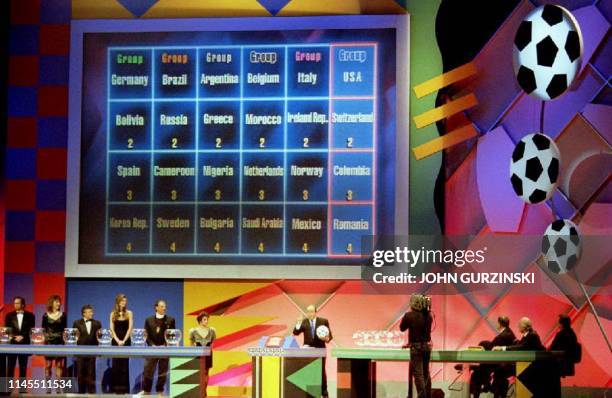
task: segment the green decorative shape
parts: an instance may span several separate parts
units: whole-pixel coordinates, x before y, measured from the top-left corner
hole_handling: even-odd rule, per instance
[[[199,377],[199,358],[170,358],[170,397],[175,398],[200,398]]]
[[[178,357],[176,358],[170,358],[170,369],[174,369],[179,367],[192,360],[193,360],[193,358],[183,357]]]
[[[409,156],[409,179],[404,183],[409,183],[409,231],[411,235],[437,235],[441,233],[439,222],[435,212],[434,201],[434,194],[435,182],[442,163],[442,153],[440,152],[418,161],[413,157],[412,148],[438,137],[439,133],[435,123],[417,130],[412,117],[434,108],[437,92],[417,100],[412,87],[442,73],[442,60],[440,51],[435,40],[435,24],[437,13],[441,0],[395,0],[410,13],[410,86],[409,90],[410,124],[410,148],[406,148],[405,156]],[[397,134],[404,134],[403,130]]]
[[[286,380],[290,382],[298,388],[314,397],[319,397],[321,393],[322,359],[318,358],[304,367],[292,374],[286,377]]]
[[[187,377],[197,372],[198,371],[190,370],[180,370],[172,369],[170,373],[170,380],[171,384],[176,384]]]
[[[200,368],[200,360],[199,356],[194,358],[188,358],[180,363],[178,363],[178,362],[174,364],[173,369],[182,370],[199,370]],[[183,359],[185,358],[180,358]]]
[[[190,385],[186,384],[180,385],[182,384],[176,385],[174,384],[170,386],[170,397],[174,398],[175,397],[186,397],[191,396],[198,397],[199,393],[198,385]]]

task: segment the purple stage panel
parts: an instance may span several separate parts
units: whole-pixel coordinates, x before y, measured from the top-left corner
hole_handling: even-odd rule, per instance
[[[606,182],[612,173],[612,151],[605,153],[598,153],[592,154],[580,161],[572,170],[569,176],[568,188],[569,196],[571,200],[582,208],[588,206],[588,204],[609,181]]]
[[[534,7],[529,1],[522,1],[515,9],[474,59],[478,71],[476,77],[456,85],[457,87],[474,92],[479,101],[479,105],[467,111],[469,118],[478,126],[480,131],[488,131],[492,129],[500,116],[521,91],[514,74],[512,62],[512,52],[514,37],[517,29],[522,20]]]
[[[539,5],[552,4],[564,7],[571,11],[577,8],[582,7],[589,6],[593,4],[593,0],[534,0]]]
[[[524,206],[524,202],[516,195],[512,187],[509,176],[510,159],[515,146],[504,129],[500,126],[479,138],[477,149],[477,182],[481,203],[487,223],[493,232],[517,232],[519,228]]]
[[[554,211],[558,218],[572,219],[576,211],[573,205],[569,200],[562,192],[557,189],[553,194],[552,198],[547,202],[551,207]]]
[[[612,158],[612,148],[579,113],[570,122],[556,140],[561,156],[559,189],[563,192],[576,209],[581,209],[599,189],[606,180],[612,169],[612,165],[607,158]]]
[[[596,51],[591,60],[591,65],[601,73],[604,77],[612,75],[612,40],[609,36],[605,38]]]
[[[612,106],[600,104],[587,104],[582,111],[582,115],[601,136],[612,146]]]
[[[583,46],[582,64],[581,69],[584,70],[585,66],[590,60],[609,30],[610,24],[596,6],[590,6],[577,9],[572,12],[576,19],[580,27],[583,39]]]
[[[592,99],[606,82],[588,65],[569,90],[556,99],[545,103],[544,133],[554,139],[577,113],[581,111]],[[526,135],[539,131],[540,111],[542,101],[527,95],[522,95],[520,99],[516,102],[502,120],[502,124],[515,143]]]
[[[471,151],[465,159],[448,179],[445,186],[445,220],[444,233],[447,235],[455,235],[459,236],[472,235],[477,235],[486,226],[486,222],[479,197],[477,185],[476,151]],[[458,202],[461,204],[462,211],[456,211]]]
[[[596,5],[600,11],[606,18],[608,21],[612,20],[612,2],[608,1],[597,1]]]

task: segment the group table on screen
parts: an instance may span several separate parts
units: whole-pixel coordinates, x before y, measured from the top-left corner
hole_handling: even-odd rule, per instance
[[[105,251],[107,255],[165,255],[226,256],[247,255],[346,257],[359,256],[362,235],[374,235],[376,228],[377,43],[369,42],[291,45],[246,45],[183,47],[112,47],[108,49],[106,196]]]

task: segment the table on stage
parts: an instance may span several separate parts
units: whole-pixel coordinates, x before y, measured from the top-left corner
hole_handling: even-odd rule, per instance
[[[305,398],[319,397],[321,393],[322,360],[326,355],[326,349],[316,348],[268,348],[259,347],[248,349],[252,359],[252,398],[278,398],[282,397]]]
[[[376,397],[376,361],[400,361],[405,362],[410,360],[410,351],[406,349],[358,348],[336,348],[331,351],[332,357],[336,357],[338,361],[337,367],[338,371],[337,380],[337,398],[365,398]],[[431,357],[431,362],[468,363],[516,363],[516,375],[520,375],[534,361],[556,358],[561,353],[542,351],[488,351],[466,350],[455,351],[433,350]],[[515,398],[527,398],[532,396],[529,390],[517,379],[515,387]]]
[[[108,346],[47,345],[0,345],[0,355],[17,354],[68,357],[83,357],[116,358],[170,358],[169,370],[170,390],[170,397],[181,396],[182,398],[201,397],[202,393],[200,389],[200,376],[201,363],[204,358],[211,355],[210,347],[190,347],[174,346],[152,347],[147,346],[143,347],[131,346],[126,347]]]

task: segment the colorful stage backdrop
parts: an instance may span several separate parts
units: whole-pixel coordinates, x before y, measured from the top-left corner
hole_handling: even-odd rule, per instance
[[[40,320],[46,298],[55,292],[67,298],[71,321],[84,301],[95,301],[100,319],[106,320],[115,293],[127,293],[139,322],[151,311],[149,304],[163,284],[173,312],[188,331],[200,310],[210,311],[218,336],[210,394],[245,395],[250,392],[250,360],[243,349],[256,343],[261,335],[286,334],[300,310],[310,303],[320,304],[321,315],[330,319],[337,346],[352,346],[352,333],[359,329],[394,329],[407,304],[407,296],[361,295],[359,282],[194,280],[171,282],[66,281],[64,277],[68,58],[70,20],[84,18],[133,18],[391,13],[411,13],[411,80],[415,85],[443,72],[442,56],[434,44],[437,12],[447,1],[399,1],[219,0],[11,0],[8,144],[6,155],[6,240],[4,285],[4,304],[17,294],[23,295]],[[447,94],[475,92],[480,105],[448,120],[445,132],[467,118],[475,125],[479,136],[447,151],[443,167],[440,153],[418,161],[410,154],[410,233],[440,233],[439,218],[447,235],[541,234],[552,218],[549,204],[526,207],[515,203],[513,197],[495,196],[485,177],[491,170],[506,179],[507,169],[495,165],[500,153],[507,153],[519,139],[537,127],[538,104],[520,92],[511,72],[510,47],[519,21],[541,1],[517,1],[473,59],[478,71],[475,77],[453,87]],[[610,172],[612,98],[609,80],[612,69],[612,44],[609,33],[612,8],[610,1],[560,0],[576,17],[582,28],[584,42],[583,69],[569,92],[548,107],[545,122],[570,169],[562,171],[563,179],[554,203],[557,214],[577,221],[582,233],[612,234],[612,190]],[[612,384],[609,351],[590,311],[574,286],[551,281],[531,296],[513,295],[512,289],[500,289],[497,295],[462,294],[434,295],[435,326],[434,337],[437,348],[456,349],[493,336],[496,316],[508,314],[514,323],[523,315],[530,316],[543,339],[549,344],[559,312],[569,314],[585,350],[575,377],[564,379],[564,385],[579,388],[607,388]],[[405,395],[406,365],[379,366],[384,396]],[[612,334],[610,288],[590,288],[589,292],[608,334]],[[411,124],[411,147],[428,141],[440,134],[434,124],[418,130]],[[433,95],[417,100],[412,93],[411,114],[416,115],[435,106]],[[456,376],[453,368],[435,365],[434,380],[448,382]],[[436,178],[443,185],[435,196],[446,204],[435,211],[433,198]],[[41,359],[35,359],[33,372],[41,374]],[[335,374],[335,361],[328,361],[328,373]],[[537,266],[516,261],[518,268]]]

